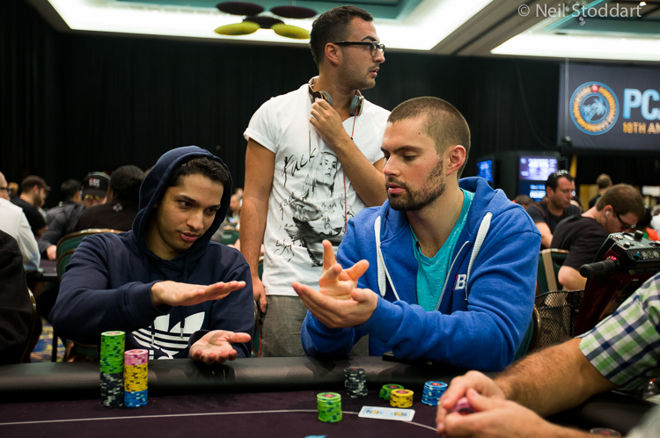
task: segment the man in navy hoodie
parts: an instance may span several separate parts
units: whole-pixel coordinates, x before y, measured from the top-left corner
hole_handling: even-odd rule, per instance
[[[501,190],[494,190],[481,178],[459,178],[467,160],[470,143],[469,127],[460,112],[446,101],[432,97],[422,97],[403,102],[390,114],[382,145],[387,161],[384,169],[388,199],[382,206],[365,209],[352,219],[338,251],[338,265],[329,245],[324,243],[324,271],[319,282],[320,292],[296,282],[294,288],[309,310],[302,328],[302,342],[307,354],[322,356],[346,356],[354,343],[364,335],[369,335],[370,355],[380,355],[391,350],[396,357],[407,359],[425,358],[458,366],[497,371],[512,361],[530,324],[534,300],[540,234],[525,211],[507,198]]]
[[[138,212],[131,231],[119,234],[104,233],[87,237],[76,250],[63,277],[59,295],[51,314],[53,325],[61,336],[78,342],[99,344],[101,332],[109,330],[127,331],[126,348],[144,348],[150,350],[150,359],[190,357],[209,363],[249,356],[254,307],[249,266],[239,251],[209,240],[222,221],[227,211],[231,193],[231,178],[227,166],[217,157],[196,145],[171,150],[162,155],[141,185]]]

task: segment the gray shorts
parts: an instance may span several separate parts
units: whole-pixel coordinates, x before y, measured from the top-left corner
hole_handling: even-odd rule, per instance
[[[301,329],[307,310],[298,296],[267,295],[268,305],[262,328],[262,356],[266,357],[273,356],[305,356],[301,341]],[[351,352],[351,356],[365,356],[369,355],[368,336],[364,336],[356,343]]]
[[[307,309],[298,296],[267,295],[268,308],[264,318],[262,330],[262,356],[266,357],[273,356],[305,356],[301,341],[301,326],[307,312]]]

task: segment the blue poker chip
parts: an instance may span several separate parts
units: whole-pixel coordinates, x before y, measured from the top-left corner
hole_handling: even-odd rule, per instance
[[[124,391],[124,407],[138,407],[145,406],[148,401],[148,390],[141,391]]]
[[[437,406],[440,397],[443,395],[447,388],[447,383],[440,381],[427,381],[425,383],[421,401],[424,404],[432,406]]]

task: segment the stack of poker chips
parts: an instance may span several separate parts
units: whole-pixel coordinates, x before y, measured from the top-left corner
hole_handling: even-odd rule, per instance
[[[407,408],[412,407],[413,403],[413,396],[414,392],[412,390],[402,389],[396,389],[391,391],[390,398],[390,405],[393,407],[403,408]]]
[[[401,385],[397,384],[386,384],[381,387],[379,394],[379,397],[386,400],[390,400],[391,391],[397,389],[403,389],[405,388]]]
[[[368,393],[366,382],[366,371],[362,368],[349,367],[344,369],[345,382],[344,382],[347,394],[350,398],[366,397]]]
[[[326,393],[321,393],[317,394],[317,399],[318,419],[323,422],[334,423],[341,421],[342,419],[341,394],[332,392],[328,392]]]
[[[123,357],[125,345],[125,333],[122,331],[109,331],[101,333],[100,359],[100,388],[102,405],[106,407],[122,407],[124,399],[123,374]]]
[[[127,407],[138,407],[146,405],[148,400],[147,386],[148,378],[148,370],[147,366],[148,360],[148,350],[142,349],[127,350],[124,354],[124,405]]]
[[[425,383],[421,401],[427,405],[433,406],[437,406],[440,397],[443,395],[447,388],[447,383],[440,381],[427,381]]]

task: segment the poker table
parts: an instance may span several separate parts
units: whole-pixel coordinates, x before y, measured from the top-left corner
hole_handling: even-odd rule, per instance
[[[431,363],[405,363],[374,357],[358,357],[340,361],[322,361],[309,358],[244,358],[220,365],[208,366],[186,359],[155,361],[149,362],[149,400],[147,406],[136,408],[105,408],[99,403],[99,365],[91,363],[40,363],[0,366],[0,437],[76,436],[115,437],[127,434],[144,436],[237,437],[273,436],[278,437],[359,437],[380,436],[435,437],[434,421],[436,408],[422,404],[420,400],[424,382],[431,380],[449,381],[463,371]],[[563,413],[554,419],[562,423],[587,429],[591,427],[610,427],[625,433],[640,420],[651,404],[614,393],[609,393],[590,400],[582,406]],[[388,402],[378,397],[379,387],[389,383],[397,383],[415,391],[412,422],[357,417],[362,406],[389,407]],[[339,423],[324,423],[317,419],[316,394],[329,391],[341,393],[343,418]],[[369,393],[366,398],[350,399],[343,389],[345,367],[359,367],[365,369]]]

